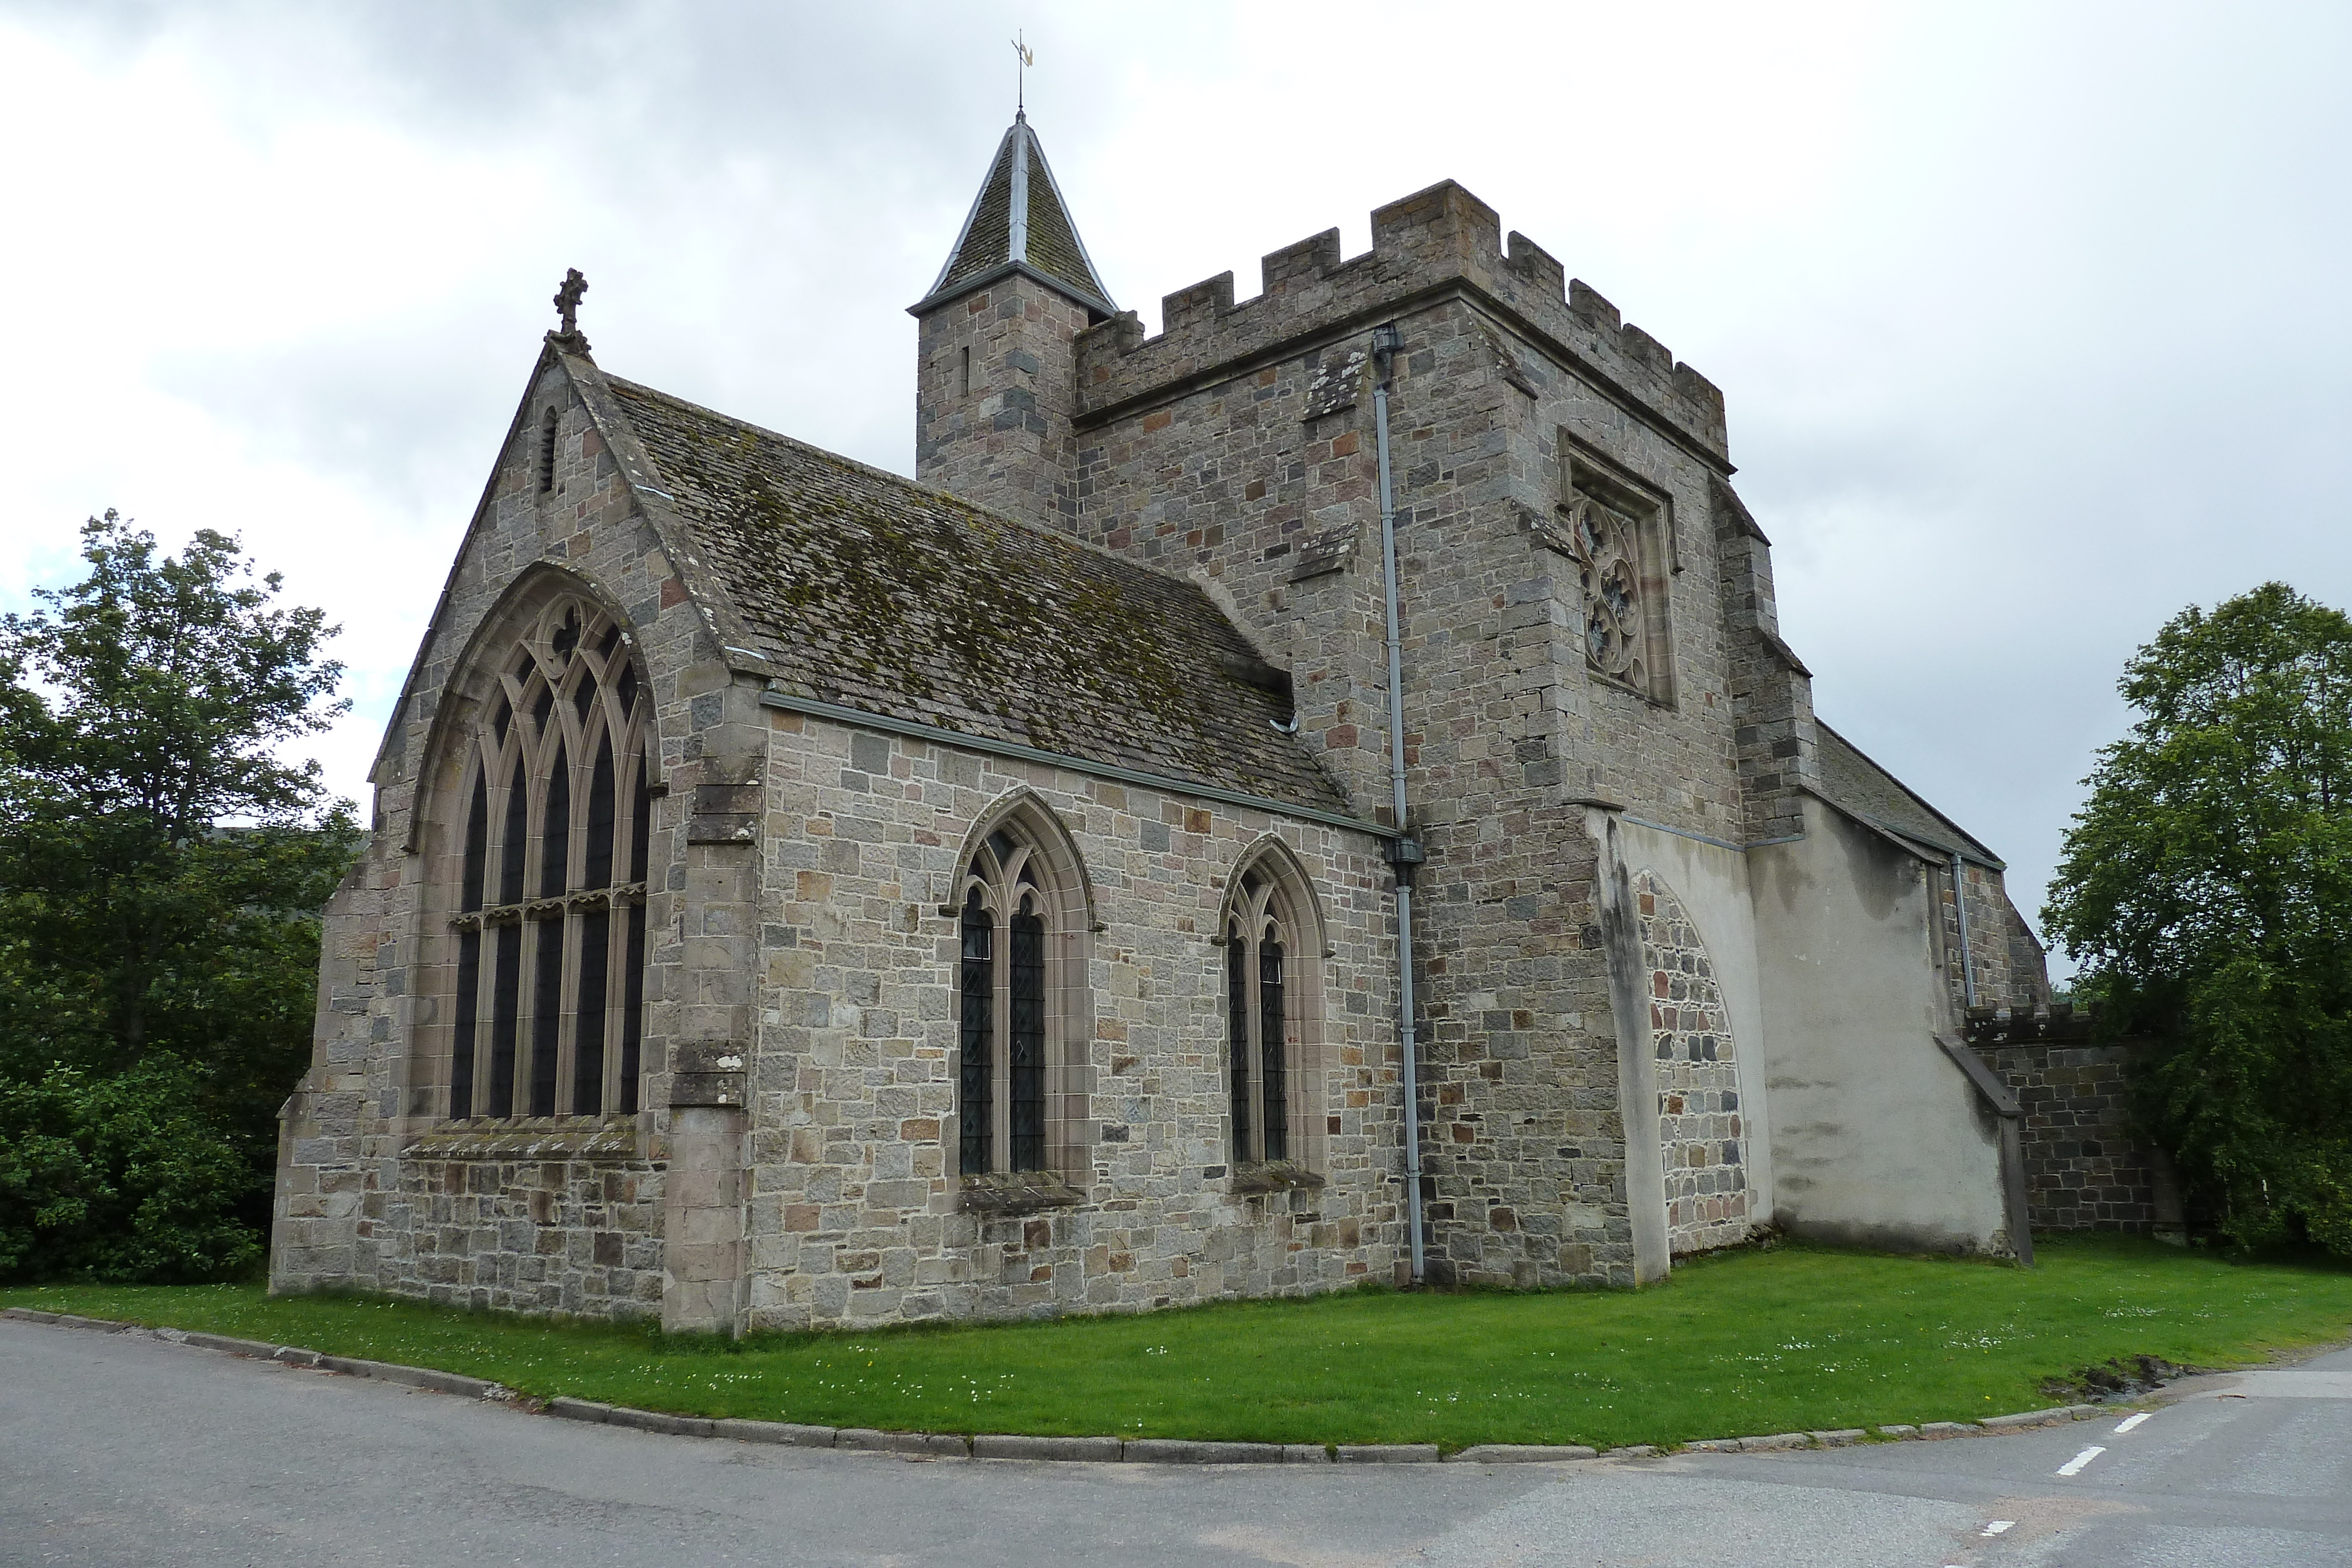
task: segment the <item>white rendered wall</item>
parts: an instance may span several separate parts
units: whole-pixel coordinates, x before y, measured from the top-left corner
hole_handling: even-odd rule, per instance
[[[1835,1242],[1906,1251],[2007,1252],[1997,1124],[1961,1071],[1936,1043],[1936,1030],[1951,1027],[1934,944],[1935,897],[1925,862],[1813,799],[1805,800],[1805,838],[1748,851],[1765,1033],[1772,1166],[1778,1220],[1793,1233]]]

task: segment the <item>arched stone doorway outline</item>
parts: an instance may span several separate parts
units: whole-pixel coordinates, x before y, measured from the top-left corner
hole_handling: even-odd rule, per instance
[[[1737,1045],[1720,985],[1704,937],[1672,886],[1655,870],[1644,868],[1633,880],[1654,1060],[1669,1252],[1683,1255],[1740,1242],[1748,1233],[1753,1205],[1748,1173],[1747,1115],[1739,1089]]]

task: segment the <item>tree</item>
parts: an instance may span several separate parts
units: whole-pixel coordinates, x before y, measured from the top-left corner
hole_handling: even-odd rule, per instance
[[[2044,919],[2084,968],[2084,988],[2106,998],[2112,1020],[2159,1041],[2142,1080],[2142,1111],[2230,1236],[2243,1244],[2307,1240],[2352,1256],[2352,620],[2273,582],[2204,612],[2193,607],[2175,618],[2128,663],[2118,687],[2140,716],[2126,737],[2105,748],[2090,779],[2091,797],[2069,831]]]
[[[183,1166],[209,1173],[187,1191],[226,1192],[248,1228],[266,1217],[276,1109],[306,1065],[318,962],[318,909],[352,862],[359,836],[347,804],[328,798],[317,762],[285,763],[279,749],[322,730],[349,706],[332,700],[341,666],[320,656],[331,629],[318,610],[278,607],[276,573],[256,581],[236,539],[204,530],[175,558],[111,511],[82,527],[84,581],[36,593],[43,609],[0,619],[0,1084],[47,1085],[40,1102],[52,1141],[76,1127],[170,1126],[172,1139],[216,1138],[243,1176],[224,1186],[214,1161],[194,1155]],[[186,1270],[237,1252],[211,1242],[111,1249],[76,1268],[125,1277],[123,1270]],[[192,1099],[184,1114],[124,1116],[125,1091],[106,1086],[136,1078],[149,1104],[165,1083]],[[161,1190],[134,1190],[165,1166],[116,1160],[109,1188],[134,1208]],[[152,1212],[205,1229],[177,1198]],[[88,1169],[102,1166],[88,1134],[81,1146]]]
[[[216,1278],[249,1267],[261,1252],[260,1234],[242,1212],[255,1183],[251,1162],[204,1113],[201,1072],[160,1052],[124,1074],[97,1079],[71,1067],[54,1066],[36,1082],[0,1080],[0,1279],[77,1277],[132,1281]]]

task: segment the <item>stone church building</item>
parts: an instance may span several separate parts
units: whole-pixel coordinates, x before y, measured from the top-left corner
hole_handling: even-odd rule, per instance
[[[917,319],[917,479],[889,475],[607,372],[590,356],[569,282],[375,760],[372,847],[328,907],[315,1061],[284,1110],[272,1288],[352,1284],[432,1300],[726,1331],[1132,1309],[1389,1281],[1633,1285],[1764,1226],[1874,1246],[2005,1254],[2026,1240],[2015,1106],[1961,1042],[1966,1008],[2029,1007],[2047,992],[2041,951],[2003,894],[2001,861],[1815,716],[1810,674],[1778,625],[1768,537],[1737,496],[1719,391],[1460,186],[1441,183],[1373,213],[1371,250],[1349,259],[1330,230],[1267,255],[1254,298],[1224,274],[1167,296],[1157,336],[1112,300],[1025,120],[1008,130]]]

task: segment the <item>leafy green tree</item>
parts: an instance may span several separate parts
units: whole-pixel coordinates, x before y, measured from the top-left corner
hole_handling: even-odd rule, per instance
[[[250,1159],[203,1111],[204,1073],[160,1052],[123,1073],[100,1079],[60,1064],[30,1084],[0,1078],[0,1278],[78,1278],[140,1281],[217,1278],[248,1269],[261,1254],[260,1232],[246,1215],[256,1179]]]
[[[2144,1113],[2229,1235],[2244,1245],[2305,1240],[2352,1256],[2352,619],[2273,582],[2203,612],[2193,607],[2175,618],[2127,664],[2119,689],[2141,716],[2126,737],[2105,748],[2067,838],[2044,919],[2084,969],[2084,988],[2106,998],[2112,1019],[2160,1042],[2142,1082]]]
[[[47,1137],[82,1136],[85,1162],[141,1203],[140,1180],[163,1181],[164,1164],[99,1157],[94,1128],[124,1125],[117,1082],[171,1085],[188,1099],[180,1118],[138,1123],[185,1141],[203,1130],[230,1154],[239,1182],[181,1182],[179,1189],[227,1202],[248,1235],[266,1217],[276,1109],[307,1063],[319,956],[318,910],[352,860],[359,835],[347,804],[329,799],[316,762],[286,763],[281,750],[322,730],[349,706],[332,700],[341,666],[321,655],[332,630],[317,610],[278,606],[279,578],[255,579],[235,539],[204,530],[176,557],[111,511],[82,528],[83,581],[37,594],[41,609],[0,619],[0,1083],[44,1089]],[[196,1243],[81,1253],[80,1271],[224,1266],[236,1249]],[[196,1236],[192,1198],[153,1210]],[[61,1253],[26,1247],[20,1255],[53,1266]]]

